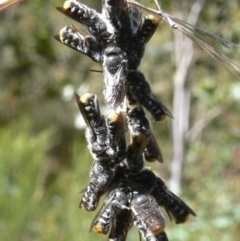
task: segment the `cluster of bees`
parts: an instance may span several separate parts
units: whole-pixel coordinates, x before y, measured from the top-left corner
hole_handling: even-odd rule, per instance
[[[102,0],[102,12],[100,13],[75,0],[67,0],[62,7],[56,8],[62,13],[87,27],[89,34],[81,33],[72,25],[63,28],[55,38],[65,45],[84,54],[102,65],[104,78],[104,92],[105,104],[109,107],[114,109],[113,113],[106,118],[101,115],[96,95],[87,93],[81,96],[75,95],[78,106],[87,126],[86,137],[89,149],[93,158],[93,162],[90,172],[90,180],[81,200],[80,207],[88,211],[96,210],[101,195],[107,194],[105,202],[91,224],[91,230],[104,234],[109,233],[109,241],[125,241],[128,233],[133,224],[137,226],[145,241],[168,241],[167,235],[164,231],[165,219],[158,206],[165,209],[170,219],[177,224],[186,222],[190,214],[196,216],[193,210],[184,202],[169,190],[162,179],[149,169],[144,167],[144,160],[148,162],[163,161],[160,149],[152,133],[143,108],[147,110],[155,121],[161,121],[168,117],[173,118],[171,113],[153,94],[150,86],[142,73],[137,69],[142,59],[146,45],[156,30],[160,21],[164,20],[174,29],[178,30],[193,41],[202,49],[216,60],[240,81],[240,64],[232,60],[214,48],[208,40],[213,40],[228,48],[240,48],[240,46],[211,33],[176,18],[163,11],[157,1],[154,0],[159,10],[150,9],[134,0]],[[0,4],[1,11],[23,0],[2,0]],[[126,143],[125,134],[129,129],[130,135],[130,145]],[[142,18],[142,10],[153,13]]]
[[[165,241],[169,239],[164,231],[165,220],[159,206],[165,209],[170,219],[178,224],[186,221],[190,215],[196,215],[190,207],[168,189],[163,180],[151,170],[144,167],[144,161],[151,162],[157,161],[163,162],[161,152],[151,131],[149,122],[145,115],[144,108],[149,112],[155,121],[161,121],[167,117],[174,118],[169,110],[156,98],[143,74],[137,69],[144,54],[144,49],[147,43],[154,33],[161,19],[153,15],[142,16],[142,8],[130,4],[125,0],[102,0],[102,12],[100,13],[75,0],[67,0],[62,7],[56,8],[62,13],[82,24],[88,29],[89,34],[79,32],[73,25],[64,27],[56,37],[58,41],[86,55],[103,66],[104,94],[105,104],[114,110],[112,114],[105,118],[101,115],[97,95],[86,93],[81,96],[75,95],[78,106],[87,126],[86,135],[88,146],[93,158],[93,162],[90,172],[90,179],[80,202],[80,207],[88,211],[94,211],[98,206],[99,200],[102,195],[106,194],[106,200],[92,222],[91,229],[103,234],[109,234],[109,241],[124,241],[130,228],[136,224],[145,241]],[[130,142],[128,145],[125,137],[126,131],[130,131]]]

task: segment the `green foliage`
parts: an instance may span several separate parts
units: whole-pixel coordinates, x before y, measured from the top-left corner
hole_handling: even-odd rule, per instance
[[[76,145],[73,148],[75,164],[67,169],[59,170],[58,177],[52,185],[45,185],[49,172],[49,164],[50,160],[46,157],[46,153],[51,145],[52,133],[46,130],[33,135],[31,122],[24,119],[13,123],[1,131],[0,140],[0,181],[1,185],[0,198],[0,205],[1,215],[0,219],[1,227],[1,239],[5,241],[9,240],[49,240],[53,239],[64,240],[79,240],[80,235],[85,241],[89,235],[87,231],[82,232],[79,230],[88,230],[92,215],[78,209],[78,203],[80,199],[79,191],[84,188],[88,180],[88,174],[91,163],[86,146]]]
[[[22,238],[27,235],[30,228],[34,223],[31,223],[38,212],[38,207],[36,204],[35,197],[39,172],[43,162],[45,153],[48,147],[49,132],[42,132],[36,135],[31,134],[31,128],[30,121],[21,120],[12,124],[8,127],[1,130],[0,141],[0,183],[1,188],[0,197],[0,205],[1,215],[0,219],[1,227],[1,235],[4,240],[23,240]]]

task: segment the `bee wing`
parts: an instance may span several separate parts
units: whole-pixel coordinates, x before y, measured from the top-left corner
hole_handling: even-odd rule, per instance
[[[90,130],[92,134],[94,137],[94,139],[96,139],[96,135],[86,115],[86,114],[82,101],[79,99],[81,99],[79,95],[76,92],[75,94],[75,98],[80,111],[83,117],[86,124]]]
[[[84,22],[81,22],[79,17],[75,15],[70,11],[67,9],[63,7],[59,7],[61,6],[55,8],[61,13],[74,20],[80,23],[84,24]]]
[[[160,210],[159,209],[157,202],[151,195],[147,193],[142,193],[144,194],[140,194],[140,196],[135,196],[132,203],[131,208],[136,218],[140,216],[140,219],[138,218],[146,227],[148,229],[153,233],[157,233],[162,231],[164,229],[165,225],[165,220]]]
[[[108,198],[107,201],[105,201],[103,205],[99,211],[98,211],[93,220],[90,226],[89,232],[90,230],[90,232],[92,231],[94,226],[98,221],[99,219],[103,214],[108,206],[112,204],[111,203],[114,197],[114,195],[112,195],[109,200]]]
[[[11,6],[11,5],[18,4],[16,3],[20,2],[24,0],[4,0],[0,2],[0,11],[2,11]]]
[[[142,10],[140,8],[133,6],[129,6],[129,13],[131,16],[130,18],[132,22],[132,26],[133,32],[134,34],[138,29],[141,22]]]
[[[188,211],[191,215],[196,216],[197,216],[195,212],[183,201],[177,196],[169,190],[166,187],[164,191],[168,196],[169,196],[183,208]],[[169,211],[166,212],[169,214]]]
[[[84,193],[87,189],[87,187],[83,188],[82,191],[81,189],[79,193]]]
[[[157,143],[155,139],[155,138],[152,133],[151,133],[149,142],[147,146],[144,151],[144,154],[146,161],[152,162],[156,160],[157,160],[162,163],[163,161],[163,159],[161,151],[158,144]]]
[[[117,125],[116,141],[116,143],[118,143],[120,138],[124,135],[125,131],[125,126],[123,114],[121,111],[119,114],[119,117]]]
[[[174,119],[173,115],[172,114],[164,104],[153,94],[152,93],[152,98],[156,100],[156,102],[159,107],[158,108],[163,110],[164,113],[172,119]]]
[[[157,233],[163,230],[165,226],[165,221],[164,217],[159,209],[158,205],[154,198],[152,197],[148,194],[146,194],[145,197],[146,198],[144,208],[139,202],[137,206],[136,203],[133,207],[132,205],[132,209],[135,216],[140,216],[141,220],[151,232],[156,233]]]
[[[157,29],[157,28],[159,24],[162,19],[163,18],[156,17],[152,15],[148,15],[150,16],[146,16],[142,21],[142,23],[139,29],[139,30],[143,30],[140,28],[144,26],[144,22],[147,21],[149,22],[151,19],[151,26],[148,26],[147,29],[142,29],[144,30],[143,33],[148,31],[149,32],[147,36],[142,40],[142,44],[140,49],[138,50],[139,52],[144,50],[144,49],[146,45],[150,40],[154,34]],[[142,34],[143,36],[145,35],[143,34]]]
[[[126,72],[122,65],[120,66],[116,72],[117,73],[111,74],[106,66],[103,68],[105,87],[104,91],[105,101],[106,105],[114,108],[114,109],[118,107],[123,101],[125,96],[125,88],[124,81],[123,81],[126,75]]]
[[[165,221],[164,217],[160,211],[159,209],[152,212],[149,209],[148,217],[144,219],[147,226],[147,228],[151,230],[151,232],[156,233],[160,232],[164,229],[165,225]]]
[[[123,114],[122,112],[118,113],[115,113],[114,111],[114,113],[108,116],[107,120],[109,120],[109,122],[114,122],[115,124],[114,123],[115,129],[114,127],[115,133],[113,133],[114,135],[114,140],[110,140],[112,141],[116,144],[118,144],[119,140],[121,139],[125,132],[125,125],[124,121]],[[108,125],[108,122],[107,123]]]

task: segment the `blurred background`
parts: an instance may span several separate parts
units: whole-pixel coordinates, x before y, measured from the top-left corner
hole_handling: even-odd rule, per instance
[[[74,98],[74,92],[81,94],[88,92],[97,94],[102,107],[102,114],[107,114],[102,95],[103,83],[102,73],[90,72],[91,69],[101,70],[101,66],[93,62],[85,56],[55,41],[53,37],[63,27],[74,22],[61,14],[54,8],[63,4],[61,0],[26,0],[0,12],[0,226],[1,240],[8,241],[19,240],[23,241],[76,240],[107,240],[105,236],[89,232],[89,227],[96,212],[87,212],[78,208],[81,195],[80,191],[87,186],[92,159],[86,146],[83,125]],[[198,215],[183,225],[176,225],[166,217],[166,231],[170,240],[179,241],[212,241],[218,239],[222,241],[239,241],[240,233],[240,110],[240,88],[239,81],[199,48],[193,45],[176,30],[172,29],[167,23],[162,22],[147,47],[140,69],[150,83],[155,94],[172,112],[176,119],[152,124],[153,132],[161,148],[164,159],[164,164],[155,163],[151,165],[169,184],[169,188],[186,201]],[[239,1],[214,0],[210,1],[196,0],[168,1],[162,0],[161,7],[172,15],[200,26],[209,32],[214,33],[236,43],[240,44],[240,22]],[[215,46],[222,52],[239,62],[240,49],[226,50],[220,46]],[[128,236],[127,241],[139,239],[137,229],[133,227]],[[87,1],[83,2],[100,11],[101,1]],[[156,8],[153,1],[144,1],[145,5]],[[74,23],[79,30],[86,31],[84,27]]]

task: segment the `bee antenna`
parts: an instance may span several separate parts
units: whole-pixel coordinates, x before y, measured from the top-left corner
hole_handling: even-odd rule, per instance
[[[101,70],[97,70],[91,69],[90,72],[103,73],[103,71]]]

